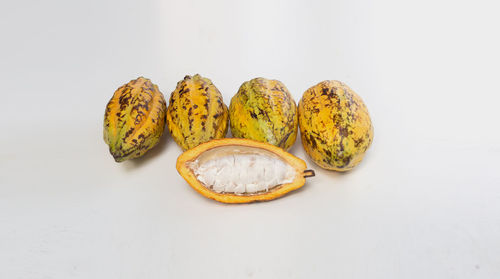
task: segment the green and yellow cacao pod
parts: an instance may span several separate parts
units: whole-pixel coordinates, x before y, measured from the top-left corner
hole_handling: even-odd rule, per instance
[[[221,94],[210,79],[202,77],[197,74],[193,76],[186,75],[184,79],[178,82],[176,88],[171,94],[166,119],[169,130],[174,140],[183,150],[187,150],[197,146],[202,143],[215,139],[224,138],[227,133],[228,125],[228,109],[224,102]]]
[[[360,97],[350,88],[345,84],[339,81],[323,81],[308,89],[303,95],[298,107],[301,136],[303,147],[312,160],[322,168],[339,171],[348,171],[361,162],[373,139],[374,132],[371,120],[366,106]]]
[[[166,104],[163,95],[155,84],[142,76],[137,79],[133,80],[117,89],[106,107],[104,121],[104,141],[109,145],[109,149],[116,162],[120,162],[139,157],[143,155],[158,143],[165,127],[165,122]]]
[[[296,103],[284,84],[277,80],[270,80],[263,78],[255,78],[242,84],[237,93],[231,100],[229,112],[231,130],[233,137],[250,139],[269,143],[287,150],[292,146],[296,139],[298,123]]]

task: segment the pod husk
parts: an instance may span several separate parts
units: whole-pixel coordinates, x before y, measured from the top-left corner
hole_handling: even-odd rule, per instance
[[[208,198],[225,203],[248,203],[252,202],[273,200],[301,187],[305,184],[305,177],[314,176],[314,171],[310,170],[306,170],[306,163],[301,159],[285,151],[281,148],[270,144],[247,139],[231,138],[224,138],[210,141],[202,144],[185,152],[178,157],[176,167],[179,173],[186,181],[190,186],[202,195]],[[259,148],[273,153],[278,156],[295,169],[296,173],[294,180],[290,183],[282,184],[273,188],[266,192],[258,192],[254,194],[250,194],[218,193],[204,186],[196,177],[192,170],[188,167],[188,163],[195,160],[204,152],[221,146],[241,146]]]

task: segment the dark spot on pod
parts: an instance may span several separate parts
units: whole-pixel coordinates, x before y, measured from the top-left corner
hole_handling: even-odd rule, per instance
[[[340,107],[341,103],[339,96],[335,96],[336,102],[338,107]],[[333,91],[333,88],[332,89]],[[333,96],[333,93],[332,94]]]
[[[202,115],[201,118],[203,119],[207,119],[207,115]]]
[[[195,103],[193,107],[194,109],[198,108],[198,105],[196,104]]]
[[[291,132],[287,133],[279,143],[278,146],[282,147],[283,149],[285,146],[285,144],[288,139],[289,138],[293,131],[289,131]]]
[[[352,156],[350,155],[348,156],[347,156],[343,158],[342,158],[341,162],[342,160],[342,165],[338,167],[343,167],[347,166],[350,162],[352,158]]]
[[[252,111],[250,111],[250,114],[252,118],[257,119],[257,115]]]
[[[356,103],[353,99],[353,95],[346,90],[345,91],[345,96],[346,96],[350,106],[351,106]]]
[[[359,147],[364,141],[365,140],[361,137],[362,138],[354,139],[355,147]]]
[[[124,137],[123,140],[125,140],[129,135],[133,133],[134,129],[135,128],[129,128],[131,129],[127,130],[127,132],[126,132]]]
[[[188,116],[191,116],[192,114],[192,107],[190,107],[188,111]]]
[[[139,145],[139,150],[145,150],[149,149],[150,145],[141,145],[140,147]]]
[[[145,134],[139,134],[138,138],[139,142],[139,144],[143,144],[145,142],[146,138],[144,135]]]
[[[327,88],[323,88],[322,90],[322,94],[320,95],[328,95],[328,93],[329,89]]]
[[[117,114],[116,112],[116,116],[119,117],[121,117],[119,116],[121,115],[119,111]]]
[[[311,144],[312,148],[316,149],[317,148],[317,144],[315,138],[310,135],[309,136],[309,143]]]
[[[278,91],[285,92],[284,88],[282,86],[276,85],[270,90],[273,90]]]
[[[347,137],[349,133],[348,129],[346,128],[348,127],[343,126],[339,126],[338,129],[339,129],[339,133],[341,137]]]
[[[131,89],[126,89],[122,94],[119,99],[119,101],[120,107],[124,107],[128,105],[132,96],[129,94],[130,90]]]
[[[340,103],[340,98],[338,98],[335,93],[336,93],[335,90],[335,88],[331,88],[328,94],[328,97],[332,99],[336,97],[337,97],[337,102],[339,105]]]
[[[142,121],[142,116],[140,113],[135,117],[134,124],[137,125]]]
[[[331,151],[329,150],[325,150],[325,154],[329,157],[333,156],[332,155]]]

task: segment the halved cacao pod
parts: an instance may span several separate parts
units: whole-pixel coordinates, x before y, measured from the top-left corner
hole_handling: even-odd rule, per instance
[[[178,158],[176,167],[180,175],[197,191],[204,196],[225,203],[246,203],[260,201],[272,200],[280,197],[291,191],[298,189],[304,185],[306,177],[314,176],[314,170],[306,170],[306,163],[302,160],[276,146],[266,143],[245,139],[227,138],[214,140],[201,144],[181,154]]]

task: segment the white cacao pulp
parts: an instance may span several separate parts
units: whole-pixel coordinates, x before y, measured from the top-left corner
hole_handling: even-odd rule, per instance
[[[297,174],[293,167],[286,163],[279,157],[273,153],[262,149],[242,146],[225,146],[214,148],[205,152],[193,161],[189,162],[189,167],[193,172],[199,181],[206,187],[218,193],[251,194],[270,190],[280,185],[292,182]]]

